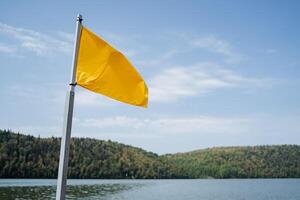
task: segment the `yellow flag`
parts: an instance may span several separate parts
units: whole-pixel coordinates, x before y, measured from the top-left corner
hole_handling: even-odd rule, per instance
[[[83,26],[81,34],[77,68],[77,84],[91,91],[105,95],[119,101],[138,106],[148,107],[148,89],[144,80],[134,67],[124,55],[98,36]]]

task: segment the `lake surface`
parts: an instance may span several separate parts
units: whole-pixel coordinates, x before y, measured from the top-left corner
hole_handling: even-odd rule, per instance
[[[90,199],[111,200],[200,200],[285,200],[300,200],[300,179],[229,179],[225,180],[211,179],[207,180],[199,179],[195,180],[68,180],[67,199],[81,199],[86,200]],[[21,199],[55,199],[56,184],[56,180],[52,179],[0,179],[0,200]]]

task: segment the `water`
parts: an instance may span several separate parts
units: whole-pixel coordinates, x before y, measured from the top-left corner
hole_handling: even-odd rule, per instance
[[[197,180],[68,180],[67,199],[79,199],[86,200],[90,199],[109,200],[187,200],[278,200],[300,200],[300,179],[240,179],[218,180],[211,179],[207,180],[195,179]],[[31,199],[55,199],[56,180],[44,179],[0,179],[0,199],[5,200],[16,199],[20,200]]]

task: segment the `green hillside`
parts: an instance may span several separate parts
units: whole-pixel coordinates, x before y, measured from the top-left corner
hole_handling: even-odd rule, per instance
[[[300,145],[273,145],[271,146],[238,147],[226,147],[212,148],[190,152],[164,156],[165,160],[167,160],[170,165],[175,167],[172,172],[176,177],[185,178],[207,178],[211,177],[216,178],[286,178],[288,177],[293,178],[300,177]]]
[[[167,170],[164,166],[163,162],[158,155],[144,150],[115,142],[109,141],[104,141],[86,138],[72,138],[70,147],[69,178],[164,178],[169,176],[164,174]],[[0,177],[25,178],[56,178],[57,174],[60,145],[60,139],[55,137],[49,138],[39,138],[13,133],[9,131],[0,131]]]
[[[300,145],[278,145],[272,146],[238,147],[213,148],[178,154],[171,154],[160,156],[154,153],[148,152],[142,149],[115,142],[84,138],[73,138],[71,142],[69,168],[69,177],[72,178],[279,178],[296,177],[300,178]],[[55,137],[47,138],[36,137],[0,130],[0,178],[56,178],[58,165],[60,139]]]

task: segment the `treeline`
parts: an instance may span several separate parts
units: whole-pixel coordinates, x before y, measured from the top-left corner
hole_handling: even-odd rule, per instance
[[[164,173],[169,171],[161,158],[156,154],[137,148],[111,141],[104,141],[86,138],[72,138],[70,145],[70,151],[68,177],[73,178],[166,178],[170,176]],[[0,178],[57,178],[60,144],[60,139],[56,137],[46,138],[35,137],[12,132],[4,130],[0,132]]]
[[[224,147],[212,148],[190,152],[163,156],[171,166],[176,166],[173,172],[174,176],[181,178],[300,178],[300,145],[272,145],[270,146],[238,147]]]
[[[255,147],[237,147],[215,148],[207,149],[185,153],[175,154],[171,154],[160,156],[154,153],[138,148],[110,141],[105,141],[86,138],[72,138],[71,142],[68,178],[145,178],[149,179],[164,178],[289,178],[300,178],[300,146],[294,145],[259,146]],[[34,137],[29,135],[25,135],[5,130],[0,130],[0,178],[56,178],[57,174],[60,145],[60,139],[56,137],[46,138]]]

